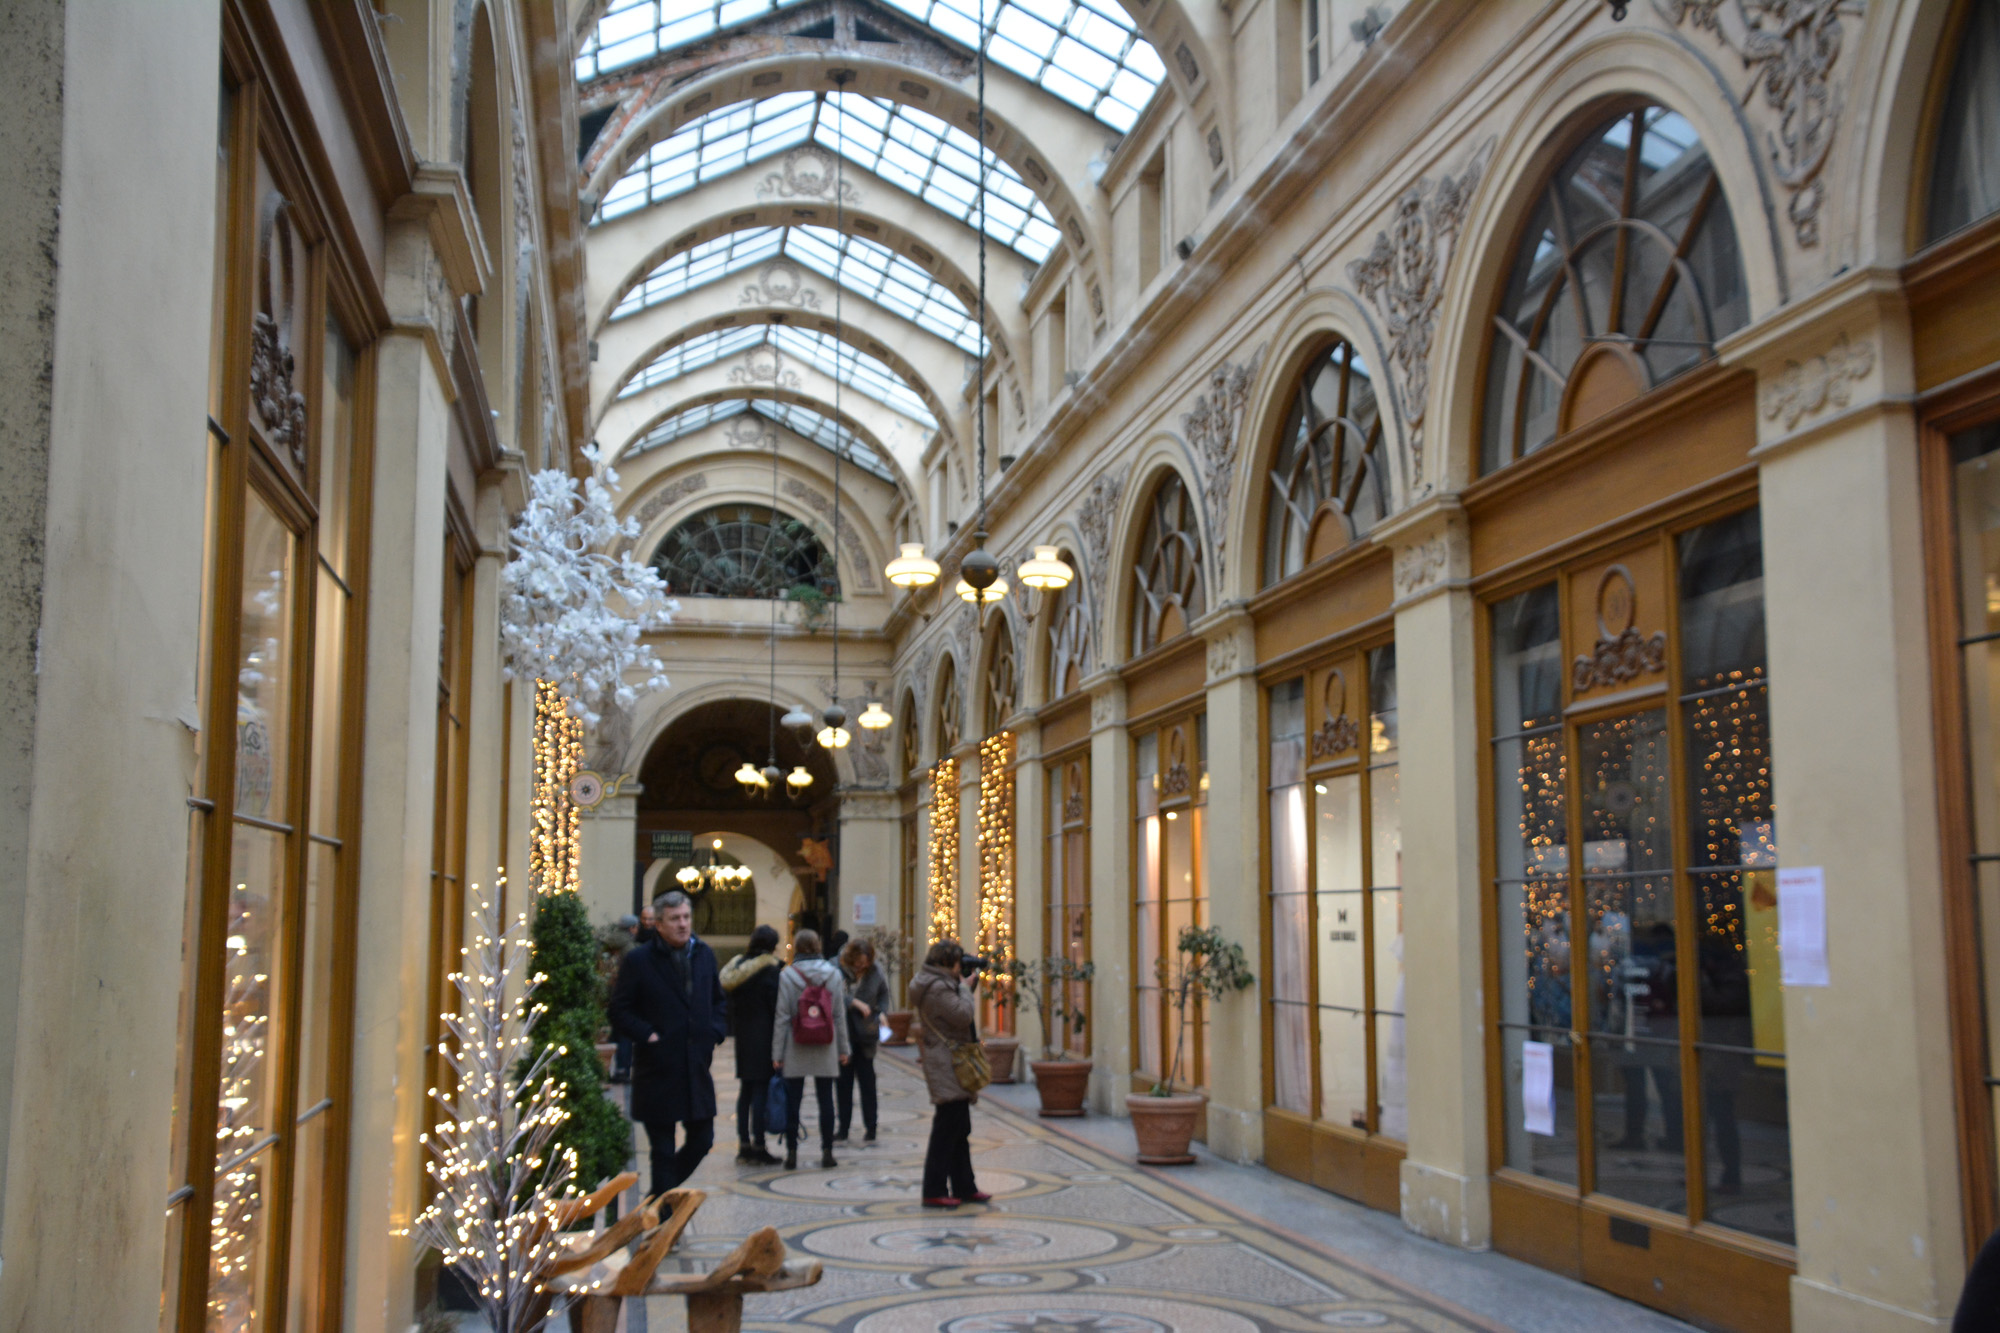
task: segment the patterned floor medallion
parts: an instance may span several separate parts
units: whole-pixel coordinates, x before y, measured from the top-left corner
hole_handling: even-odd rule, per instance
[[[816,1287],[750,1298],[743,1327],[749,1333],[1314,1333],[1348,1328],[1460,1333],[1493,1328],[1466,1313],[1175,1187],[1171,1175],[1143,1170],[988,1100],[975,1109],[973,1151],[980,1186],[994,1195],[993,1203],[943,1211],[919,1206],[930,1108],[910,1065],[886,1053],[876,1063],[883,1099],[879,1141],[836,1146],[837,1169],[818,1171],[816,1154],[801,1152],[801,1170],[741,1167],[717,1150],[690,1182],[711,1195],[682,1244],[692,1254],[721,1254],[760,1224],[776,1225],[790,1251],[820,1259],[826,1274]],[[624,1333],[657,1333],[683,1325],[672,1300],[628,1303]]]

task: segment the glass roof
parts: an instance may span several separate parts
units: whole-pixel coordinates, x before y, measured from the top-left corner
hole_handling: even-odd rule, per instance
[[[964,0],[889,0],[896,8],[968,48],[977,44],[983,16],[988,57],[1122,132],[1129,130],[1165,74],[1158,55],[1113,0]],[[577,78],[585,81],[795,2],[791,0],[615,0],[576,60]]]
[[[997,158],[989,147],[982,157],[974,137],[921,110],[855,93],[816,94],[795,92],[708,112],[657,144],[609,189],[596,217],[602,222],[675,196],[779,152],[811,140],[913,194],[957,220],[973,225],[982,174],[984,179],[987,234],[1039,264],[1062,238],[1049,210],[1011,167]]]
[[[808,227],[757,228],[725,234],[668,259],[625,296],[613,313],[613,319],[623,318],[707,284],[782,255],[832,280],[836,274],[836,257],[845,252],[838,269],[841,286],[977,356],[983,350],[976,323],[955,293],[910,261],[878,243],[860,237],[843,236],[830,228]]]
[[[826,334],[784,325],[756,325],[709,331],[669,348],[620,389],[619,398],[626,398],[763,343],[788,355],[813,365],[816,369],[933,431],[939,424],[921,397],[889,365]]]
[[[895,481],[892,467],[882,456],[835,420],[811,409],[791,403],[768,400],[729,399],[688,409],[659,424],[625,451],[625,457],[633,457],[714,424],[747,413],[784,427],[885,481]]]

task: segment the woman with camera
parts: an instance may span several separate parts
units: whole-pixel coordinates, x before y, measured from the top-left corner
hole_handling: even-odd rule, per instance
[[[978,1046],[975,997],[981,960],[966,956],[960,944],[946,939],[932,946],[908,993],[921,1025],[920,1061],[934,1112],[922,1183],[922,1202],[925,1207],[956,1208],[963,1202],[985,1203],[992,1196],[977,1189],[969,1147],[971,1106],[985,1081],[983,1053]]]

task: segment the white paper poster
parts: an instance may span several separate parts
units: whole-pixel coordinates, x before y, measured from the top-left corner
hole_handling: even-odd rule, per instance
[[[856,925],[867,926],[876,924],[876,912],[877,896],[872,894],[857,894],[853,901],[853,918]]]
[[[1554,1093],[1554,1047],[1548,1043],[1525,1040],[1522,1045],[1522,1092],[1524,1127],[1527,1132],[1548,1136],[1555,1136]]]
[[[1829,986],[1824,870],[1820,867],[1780,868],[1777,875],[1781,983],[1787,986]]]

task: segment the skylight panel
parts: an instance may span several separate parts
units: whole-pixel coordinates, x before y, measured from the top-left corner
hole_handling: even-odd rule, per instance
[[[742,399],[732,399],[695,407],[676,414],[654,427],[625,451],[625,457],[633,457],[681,438],[716,422],[729,419],[749,409],[749,403]]]
[[[752,347],[765,340],[763,325],[716,330],[696,336],[665,351],[622,387],[617,396],[621,399],[631,397],[655,386],[693,372],[723,358]]]
[[[1114,3],[1087,4],[1074,0],[955,0],[889,0],[895,6],[938,31],[969,46],[978,41],[980,12],[987,17],[985,47],[988,57],[1120,131],[1129,130],[1166,73],[1157,53]]]
[[[983,346],[975,319],[954,293],[913,263],[878,243],[818,227],[789,228],[784,243],[784,253],[827,278],[834,277],[836,256],[845,251],[838,269],[842,286],[977,356]]]
[[[747,19],[798,2],[794,0],[615,0],[583,45],[576,60],[576,78],[582,82],[648,58]]]
[[[755,265],[777,255],[785,243],[785,228],[757,228],[731,233],[706,241],[666,260],[621,299],[611,318],[619,319]]]
[[[880,360],[826,334],[789,326],[769,325],[767,339],[782,352],[809,363],[824,374],[934,431],[939,424],[923,400],[896,371]]]
[[[719,109],[695,119],[655,146],[608,191],[598,214],[605,221],[652,203],[656,203],[807,140],[811,133],[817,107],[814,94],[795,92]]]
[[[895,481],[893,468],[884,458],[838,421],[798,404],[774,400],[757,400],[751,408],[754,412],[840,456],[885,481]]]

